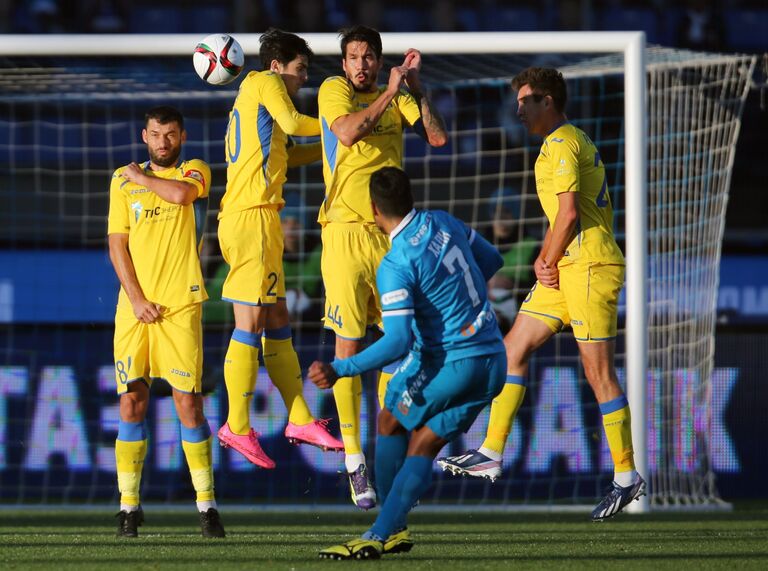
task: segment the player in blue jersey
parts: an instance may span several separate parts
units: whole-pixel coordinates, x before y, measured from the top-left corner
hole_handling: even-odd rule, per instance
[[[384,553],[408,552],[413,545],[406,523],[407,514],[432,482],[432,461],[444,445],[468,429],[479,413],[504,388],[506,359],[495,315],[487,299],[486,282],[503,264],[501,256],[486,240],[443,211],[414,211],[410,182],[402,169],[385,166],[371,175],[370,186],[374,220],[379,229],[390,236],[391,250],[385,255],[377,271],[377,285],[381,298],[384,336],[361,353],[329,363],[313,362],[308,377],[320,388],[331,388],[338,378],[361,374],[405,357],[389,383],[379,417],[375,459],[377,491],[383,507],[372,527],[360,538],[322,550],[319,556],[332,559],[355,559],[378,558]]]

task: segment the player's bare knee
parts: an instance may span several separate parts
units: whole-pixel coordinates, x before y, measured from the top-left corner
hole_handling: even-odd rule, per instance
[[[289,315],[285,301],[286,300],[280,300],[274,305],[265,307],[265,313],[264,326],[268,329],[278,329],[289,325]]]
[[[174,390],[173,393],[174,402],[179,420],[184,427],[195,428],[201,425],[206,420],[203,413],[202,396],[196,393],[185,393]]]
[[[382,409],[378,416],[377,422],[378,434],[385,436],[392,436],[398,434],[403,434],[407,432],[403,426],[399,422],[390,411],[386,409]]]
[[[412,433],[408,449],[408,456],[424,456],[434,458],[439,452],[448,442],[425,425]]]
[[[258,333],[263,330],[266,314],[265,307],[259,306],[248,306],[243,304],[235,303],[233,305],[235,324],[237,329],[251,333]]]
[[[532,348],[529,348],[522,344],[516,339],[508,334],[504,339],[504,343],[507,357],[508,369],[515,370],[525,367],[532,351]]]
[[[119,406],[121,420],[128,422],[142,422],[145,418],[148,405],[148,393],[133,391],[121,395]]]
[[[600,402],[605,402],[621,395],[623,391],[620,386],[613,367],[585,367],[585,375],[599,403]]]

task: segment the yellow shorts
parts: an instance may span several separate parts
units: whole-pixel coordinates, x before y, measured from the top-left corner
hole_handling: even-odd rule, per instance
[[[278,298],[285,298],[285,279],[282,262],[283,250],[283,235],[278,210],[267,207],[257,207],[228,215],[219,220],[218,235],[221,252],[230,269],[222,288],[222,300],[255,306],[274,304]]]
[[[575,339],[580,342],[596,342],[614,339],[617,334],[617,309],[619,296],[624,282],[624,265],[582,264],[572,264],[561,268],[559,274],[560,288],[556,289],[544,287],[537,281],[520,307],[520,312],[540,320],[547,324],[553,332],[558,332],[569,323],[573,330]]]
[[[373,225],[350,223],[329,223],[322,229],[322,247],[321,270],[326,296],[324,326],[343,338],[352,339],[361,339],[365,337],[367,327],[373,325],[381,325],[381,308],[376,285],[376,272],[382,259],[390,247],[389,237],[382,233]]]
[[[201,384],[203,355],[201,318],[203,304],[199,303],[165,309],[161,319],[151,324],[142,323],[134,315],[130,304],[118,305],[115,318],[114,353],[117,394],[126,393],[129,383],[144,380],[149,386],[154,379],[164,379],[176,390],[184,392],[200,392]]]

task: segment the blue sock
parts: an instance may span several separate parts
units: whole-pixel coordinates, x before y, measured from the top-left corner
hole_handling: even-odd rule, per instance
[[[432,480],[432,458],[421,456],[408,456],[394,479],[392,486],[380,512],[372,527],[367,533],[373,536],[386,540],[396,529],[401,521],[404,525],[408,513],[421,496],[430,487]]]
[[[393,482],[405,459],[408,446],[408,437],[407,433],[388,436],[377,435],[375,454],[375,475],[378,501],[380,505],[384,504],[392,486]],[[396,523],[395,531],[405,527],[405,520]]]
[[[396,475],[402,466],[406,456],[408,444],[408,434],[397,434],[392,436],[377,435],[375,454],[375,473],[377,493],[380,504],[383,504],[391,488]]]

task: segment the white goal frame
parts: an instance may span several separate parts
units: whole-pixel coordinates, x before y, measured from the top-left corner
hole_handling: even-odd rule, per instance
[[[628,398],[630,403],[636,468],[642,474],[648,474],[646,391],[648,332],[647,258],[647,112],[645,58],[645,32],[537,32],[401,33],[384,33],[381,40],[386,54],[404,53],[409,47],[417,47],[423,54],[552,53],[617,53],[624,55],[624,99],[626,187],[625,227],[626,231],[626,369]],[[166,56],[189,55],[192,73],[191,55],[202,36],[197,34],[53,35],[11,35],[0,35],[0,53],[7,57],[48,56],[152,56],[161,53]],[[339,55],[339,38],[333,33],[314,34],[302,34],[317,55]],[[259,33],[234,34],[246,53],[252,57],[259,52]],[[644,495],[638,503],[634,502],[627,508],[635,512],[648,512],[650,508],[648,497]]]

